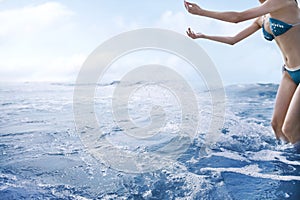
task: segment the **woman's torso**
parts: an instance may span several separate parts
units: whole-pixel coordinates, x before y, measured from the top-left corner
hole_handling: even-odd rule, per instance
[[[261,18],[261,22],[265,29],[265,31],[274,35],[270,27],[270,23],[269,18],[271,18],[279,20],[288,24],[298,24],[291,28],[287,31],[280,35],[275,37],[275,40],[281,50],[284,57],[285,63],[289,68],[294,68],[300,66],[300,23],[300,11],[298,6],[294,0],[288,0],[286,1],[290,1],[286,7],[279,10]]]

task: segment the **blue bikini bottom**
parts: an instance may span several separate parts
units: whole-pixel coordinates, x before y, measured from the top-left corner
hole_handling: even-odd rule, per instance
[[[300,84],[300,66],[294,69],[291,69],[285,66],[284,67],[284,71],[287,71],[290,76],[297,86],[298,85]]]

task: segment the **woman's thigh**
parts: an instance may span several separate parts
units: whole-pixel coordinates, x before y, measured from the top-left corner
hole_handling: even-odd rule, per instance
[[[300,142],[300,86],[298,86],[294,94],[288,109],[283,127],[283,129],[290,141],[292,143]]]
[[[287,72],[283,72],[283,76],[278,90],[277,93],[274,110],[272,122],[274,128],[274,124],[276,125],[275,126],[274,130],[276,134],[277,139],[282,138],[287,138],[283,135],[282,129],[289,107],[297,86],[290,77],[288,73]]]

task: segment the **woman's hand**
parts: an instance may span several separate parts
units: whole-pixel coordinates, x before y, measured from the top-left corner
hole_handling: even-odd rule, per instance
[[[203,38],[206,36],[204,34],[200,33],[195,33],[190,29],[192,28],[188,28],[188,30],[186,32],[189,37],[193,39]]]
[[[192,14],[197,15],[201,15],[201,13],[203,9],[200,8],[197,4],[188,2],[186,1],[184,1],[184,4],[187,11]]]

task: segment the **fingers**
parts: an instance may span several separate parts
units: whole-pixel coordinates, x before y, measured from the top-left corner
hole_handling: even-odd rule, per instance
[[[192,7],[196,5],[195,3],[191,3],[186,1],[184,1],[185,6],[188,7]]]
[[[193,39],[197,38],[196,37],[196,34],[190,29],[192,28],[188,28],[187,32],[186,30],[187,35]]]
[[[189,37],[192,32],[190,28],[188,28],[187,32],[186,30],[187,35],[189,35]]]
[[[192,28],[188,28],[188,30],[186,32],[189,37],[193,39],[203,38],[205,36],[201,33],[195,33],[195,32],[190,29]]]
[[[187,10],[188,10],[188,5],[186,1],[184,1],[184,5]]]
[[[196,4],[185,1],[184,2],[185,7],[188,11],[189,9],[190,8],[196,5]]]
[[[185,0],[184,1],[184,5],[187,11],[191,13],[192,13],[191,10],[191,8],[192,10],[195,5],[196,7],[196,4],[188,2]],[[197,38],[197,34],[194,33],[191,29],[192,28],[188,28],[188,31],[187,29],[186,33],[190,38],[195,39]]]

